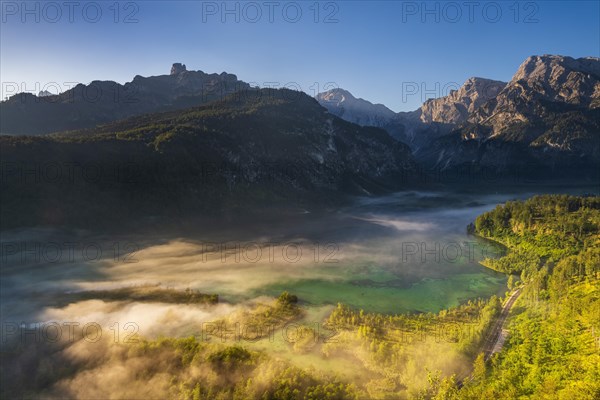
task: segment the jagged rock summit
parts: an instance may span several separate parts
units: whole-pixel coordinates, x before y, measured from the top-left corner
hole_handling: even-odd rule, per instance
[[[470,122],[484,124],[493,127],[494,134],[498,134],[517,124],[542,118],[555,111],[548,108],[550,104],[561,104],[565,107],[572,107],[586,109],[592,109],[600,107],[600,58],[588,57],[576,59],[569,57],[557,55],[529,56],[520,66],[510,82],[506,86],[493,100],[476,111],[470,118]]]
[[[443,97],[428,100],[417,110],[407,113],[399,113],[385,123],[378,123],[379,114],[372,110],[375,106],[363,100],[370,108],[363,105],[360,119],[348,112],[353,96],[338,88],[336,97],[327,92],[317,96],[317,100],[333,114],[362,125],[376,125],[385,129],[396,138],[410,145],[417,159],[427,165],[442,169],[459,168],[463,166],[501,170],[537,171],[542,174],[552,175],[556,172],[599,170],[600,160],[600,57],[575,58],[558,55],[533,55],[524,60],[508,83],[476,77],[470,78],[458,89]]]
[[[365,100],[356,98],[349,92],[343,89],[335,89],[318,94],[316,98],[322,106],[326,107],[330,113],[352,122],[365,126],[375,126],[384,128],[393,136],[406,143],[416,150],[432,139],[447,134],[453,129],[465,122],[473,112],[488,101],[496,97],[506,86],[506,82],[476,77],[471,77],[457,90],[453,90],[446,96],[428,100],[416,111],[395,113],[384,105],[371,103]]]
[[[173,63],[170,74],[145,77],[136,74],[133,80],[122,85],[112,81],[93,81],[89,85],[79,84],[73,88],[57,95],[50,93],[40,93],[38,97],[29,93],[17,94],[0,103],[0,134],[24,134],[35,135],[61,131],[89,128],[102,124],[129,117],[146,113],[170,111],[200,105],[210,101],[222,98],[231,93],[250,88],[250,84],[238,80],[236,75],[223,72],[219,74],[200,71],[187,70],[185,64]],[[99,93],[98,97],[90,101],[89,93]]]
[[[437,122],[451,124],[460,124],[466,121],[470,114],[491,99],[496,97],[501,90],[507,85],[505,82],[476,77],[471,77],[457,90],[453,90],[446,96],[434,99],[430,99],[425,102],[420,109],[421,113],[420,120],[425,123]]]
[[[178,63],[174,63],[171,68],[170,75],[178,75],[179,73],[187,71],[186,66],[185,64]]]
[[[427,158],[433,163],[444,168],[465,164],[482,166],[488,168],[519,168],[531,170],[562,172],[570,170],[580,174],[599,170],[600,158],[600,58],[590,57],[576,59],[558,55],[529,56],[520,66],[509,83],[494,97],[475,110],[465,123],[448,136],[430,145]]]

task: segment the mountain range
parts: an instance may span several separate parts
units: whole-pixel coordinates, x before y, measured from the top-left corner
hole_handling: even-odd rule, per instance
[[[142,115],[87,129],[58,134],[35,136],[0,136],[0,154],[3,164],[3,189],[0,194],[2,222],[4,226],[20,226],[32,223],[93,225],[149,216],[170,217],[200,214],[216,215],[245,207],[263,207],[277,204],[306,207],[316,204],[334,204],[343,195],[365,195],[385,193],[407,187],[418,169],[408,146],[394,139],[382,129],[353,124],[327,113],[316,100],[303,93],[289,90],[253,89],[231,94],[207,104],[182,110]]]
[[[187,108],[222,98],[228,94],[249,89],[251,85],[237,79],[236,75],[224,72],[208,74],[201,71],[188,71],[184,65],[177,63],[171,69],[171,74],[147,77],[135,76],[132,81],[122,85],[112,81],[94,81],[87,85],[80,84],[58,95],[48,95],[47,91],[37,96],[30,93],[20,93],[12,96],[5,101],[0,102],[0,133],[16,135],[36,135],[71,130],[83,129],[137,115]]]
[[[311,97],[299,91],[254,88],[229,73],[213,74],[187,70],[184,64],[174,64],[169,75],[146,77],[136,76],[129,84],[95,81],[56,95],[18,94],[0,103],[1,128],[0,153],[2,161],[1,221],[3,226],[21,226],[33,223],[94,225],[100,221],[122,221],[128,217],[171,216],[223,212],[238,208],[277,204],[306,206],[331,203],[349,195],[384,193],[424,184],[439,171],[488,171],[501,174],[509,172],[546,178],[570,177],[598,179],[600,168],[600,58],[574,58],[548,55],[528,57],[508,83],[481,78],[469,78],[462,87],[441,98],[427,100],[418,110],[396,113],[383,105],[356,98],[346,90],[336,89]]]
[[[374,121],[396,138],[410,145],[417,160],[428,167],[443,170],[463,167],[467,165],[498,170],[527,168],[531,171],[543,172],[549,168],[563,172],[590,171],[600,167],[600,59],[593,57],[575,59],[563,56],[545,55],[530,57],[524,61],[508,83],[475,77],[467,80],[461,88],[444,97],[428,100],[416,111],[391,114],[379,112],[386,106],[372,104],[365,100],[357,101],[348,91],[337,89],[317,95],[318,101],[332,113],[356,123],[363,124],[367,121]],[[343,98],[343,101],[330,101],[331,98]]]
[[[349,92],[343,89],[335,89],[316,95],[317,100],[333,114],[352,122],[362,125],[372,125],[384,128],[398,139],[410,145],[415,151],[432,139],[448,133],[454,128],[467,121],[469,115],[486,102],[496,96],[507,83],[474,77],[467,80],[459,90],[451,90],[447,96],[429,99],[417,110],[410,112],[402,112],[396,113],[385,106],[380,104],[373,104],[363,99],[357,99]]]

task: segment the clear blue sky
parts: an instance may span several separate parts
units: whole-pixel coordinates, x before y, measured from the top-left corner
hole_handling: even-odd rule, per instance
[[[464,0],[453,2],[392,1],[384,2],[342,1],[332,2],[286,1],[228,2],[229,15],[223,8],[223,2],[182,1],[178,2],[143,1],[119,2],[118,14],[113,1],[81,2],[71,10],[60,1],[52,4],[2,1],[2,17],[0,37],[0,72],[4,96],[10,82],[25,83],[28,90],[54,82],[67,89],[70,82],[88,83],[94,79],[128,82],[137,74],[145,76],[167,74],[173,61],[185,63],[189,69],[237,74],[240,79],[264,86],[270,82],[293,83],[311,95],[331,81],[363,98],[384,104],[396,111],[416,109],[425,97],[437,97],[473,75],[508,81],[526,56],[543,54],[560,54],[575,57],[600,56],[600,7],[598,1],[477,1],[471,6]]]

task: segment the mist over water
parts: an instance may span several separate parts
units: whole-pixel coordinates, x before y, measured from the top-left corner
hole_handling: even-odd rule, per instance
[[[504,275],[489,270],[478,264],[482,258],[499,256],[503,249],[466,234],[466,227],[480,214],[509,199],[528,195],[486,195],[470,196],[447,193],[421,192],[402,192],[387,197],[358,199],[354,205],[328,214],[304,212],[283,218],[240,225],[231,222],[209,228],[205,227],[192,234],[161,236],[152,234],[109,237],[92,233],[36,229],[5,232],[2,237],[2,321],[31,323],[53,321],[94,321],[105,327],[115,323],[136,322],[142,335],[186,335],[194,332],[200,324],[248,307],[266,296],[276,296],[285,290],[297,295],[304,307],[317,309],[340,302],[365,311],[388,313],[417,312],[435,312],[467,300],[502,293],[506,290]],[[84,291],[107,290],[153,284],[180,290],[189,288],[205,293],[219,295],[219,305],[186,304],[178,305],[154,302],[91,300],[64,300],[65,295]]]
[[[199,383],[209,380],[232,382],[240,377],[236,371],[215,372],[209,358],[231,345],[258,352],[261,361],[252,376],[269,386],[279,370],[292,367],[368,387],[386,383],[386,367],[372,365],[376,354],[369,348],[383,345],[352,331],[337,330],[326,322],[341,302],[354,309],[387,314],[435,312],[472,300],[506,292],[506,276],[483,267],[479,262],[486,257],[498,257],[505,251],[500,246],[467,234],[467,225],[482,213],[508,200],[529,197],[534,193],[479,194],[410,191],[377,198],[357,198],[352,205],[335,211],[281,210],[257,218],[234,218],[177,229],[167,226],[141,232],[108,233],[40,228],[1,232],[0,287],[3,362],[15,367],[2,372],[7,394],[26,386],[33,375],[36,392],[47,398],[164,398],[174,390],[173,379]],[[458,326],[457,337],[446,337],[443,323],[424,336],[415,335],[410,322],[391,343],[399,359],[390,365],[407,393],[427,387],[427,370],[464,376],[473,362],[456,341],[476,333],[477,322]],[[299,298],[298,313],[288,317],[277,310],[278,296],[285,290]],[[200,349],[198,361],[183,367],[179,346],[192,345]],[[186,294],[199,292],[218,295],[218,303],[185,301]],[[294,340],[294,332],[308,335],[308,342],[301,336]],[[176,345],[171,338],[183,338]],[[144,298],[138,294],[155,293]]]

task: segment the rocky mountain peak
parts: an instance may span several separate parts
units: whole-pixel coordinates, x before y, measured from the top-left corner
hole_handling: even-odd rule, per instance
[[[540,56],[530,56],[522,63],[513,77],[512,82],[520,80],[529,80],[533,78],[555,80],[559,78],[563,73],[573,71],[589,75],[595,75],[596,79],[600,78],[600,59],[596,57],[588,57],[576,59],[567,56],[553,55],[544,55]]]
[[[340,104],[347,101],[350,102],[358,100],[348,91],[340,88],[335,88],[337,89],[332,89],[322,93],[319,93],[316,97],[318,101],[325,101],[333,103]]]
[[[542,56],[531,56],[523,62],[513,77],[507,88],[508,94],[519,97],[528,92],[535,93],[536,97],[547,101],[568,103],[574,105],[595,108],[600,106],[600,58],[595,57],[575,58],[557,55],[544,55]]]
[[[493,127],[493,135],[497,135],[525,122],[531,123],[554,113],[553,108],[548,105],[553,104],[557,107],[567,106],[588,109],[600,108],[600,58],[590,57],[575,59],[571,57],[556,55],[530,56],[522,63],[509,83],[494,99],[477,110],[470,118],[471,122],[484,124]]]
[[[501,90],[506,86],[505,82],[498,81],[476,77],[471,77],[457,90],[452,91],[446,96],[439,98],[427,100],[421,108],[421,121],[425,123],[440,122],[452,124],[459,124],[465,122],[469,116],[473,112],[487,101],[496,97]]]
[[[0,132],[15,134],[39,134],[93,127],[100,123],[105,123],[137,115],[191,107],[222,98],[230,93],[251,88],[249,84],[238,80],[235,75],[224,73],[206,73],[202,71],[188,71],[184,64],[174,63],[171,69],[171,74],[144,77],[137,74],[133,80],[122,85],[112,81],[94,81],[87,85],[80,84],[58,95],[53,95],[52,102],[42,102],[35,96],[13,96],[6,101],[0,103],[0,111],[2,115],[0,122]],[[90,101],[88,92],[89,87],[93,89],[90,93],[101,93],[95,101]],[[38,95],[42,97],[48,94],[43,92]]]
[[[390,119],[394,118],[396,114],[392,110],[381,104],[374,104],[361,98],[357,98],[348,91],[340,88],[336,88],[319,94],[314,98],[331,113],[344,119],[364,126],[383,126],[388,123]]]
[[[171,68],[170,75],[177,75],[182,72],[187,71],[186,66],[185,64],[178,63],[174,63]]]

